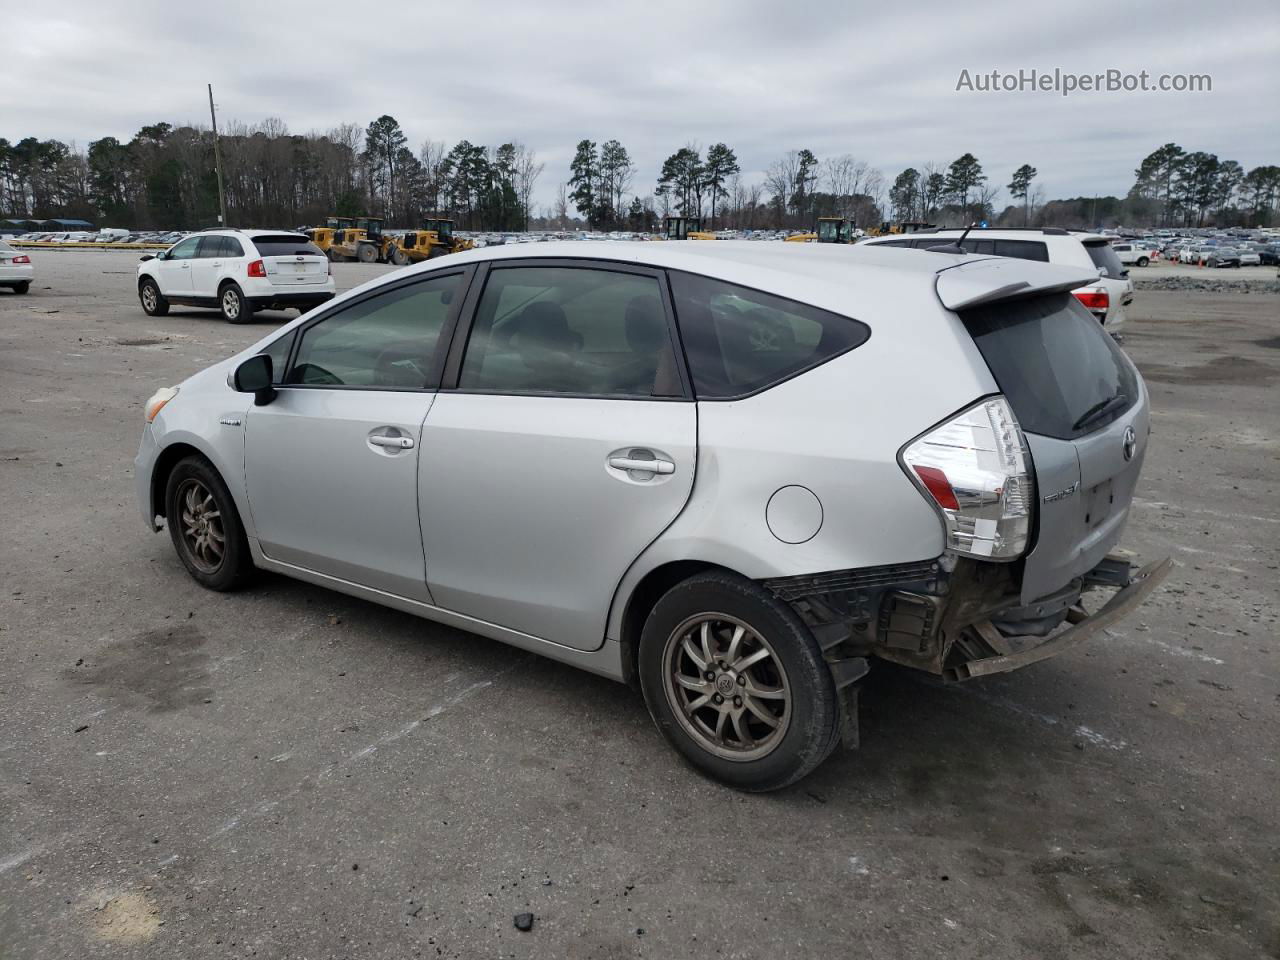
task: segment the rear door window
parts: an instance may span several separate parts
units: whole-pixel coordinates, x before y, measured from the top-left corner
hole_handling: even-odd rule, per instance
[[[1042,262],[1050,262],[1047,247],[1044,242],[1023,240],[997,239],[994,243],[994,252],[996,256],[1010,257]]]
[[[794,301],[715,279],[679,272],[670,272],[680,330],[698,399],[726,399],[750,395],[812,368],[861,345],[870,337],[870,329],[859,321]]]
[[[1102,326],[1070,293],[983,305],[959,314],[1025,432],[1061,439],[1072,439],[1097,430],[1116,419],[1136,402],[1138,386],[1134,368]]]
[[[324,256],[323,252],[305,236],[297,235],[280,235],[264,235],[251,238],[260,256],[266,257],[289,256]]]
[[[1094,265],[1104,271],[1103,275],[1110,278],[1117,279],[1123,278],[1125,274],[1125,268],[1109,242],[1103,241],[1091,241],[1083,244]]]
[[[670,330],[658,276],[605,269],[562,266],[494,267],[486,283],[466,349],[459,379],[459,389],[504,394],[552,394],[619,398],[678,397],[682,393]]]

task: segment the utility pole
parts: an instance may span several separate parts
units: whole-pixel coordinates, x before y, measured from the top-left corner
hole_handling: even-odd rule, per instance
[[[213,97],[211,84],[208,84],[208,91],[214,142],[215,164],[217,178],[220,215],[219,220],[219,225],[225,228],[227,225],[226,208],[220,152],[220,145]]]

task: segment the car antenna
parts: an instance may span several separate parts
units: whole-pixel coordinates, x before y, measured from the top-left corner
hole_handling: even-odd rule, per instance
[[[960,237],[953,242],[931,246],[925,249],[930,252],[935,252],[965,255],[967,252],[962,245],[968,234],[973,228],[975,224],[971,222],[968,226],[965,227]]]

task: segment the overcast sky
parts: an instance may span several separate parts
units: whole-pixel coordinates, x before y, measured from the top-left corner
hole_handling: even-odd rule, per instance
[[[4,82],[0,82],[0,138],[40,137],[85,143],[109,134],[127,141],[144,123],[208,122],[205,83],[213,82],[221,120],[255,122],[274,115],[298,133],[392,114],[416,148],[423,140],[524,141],[546,162],[536,201],[548,205],[579,139],[620,139],[638,164],[635,192],[650,193],[663,158],[686,143],[726,142],[736,150],[745,178],[760,179],[771,160],[787,150],[806,146],[820,158],[851,152],[892,178],[905,167],[975,153],[993,183],[1003,186],[1022,162],[1036,166],[1047,197],[1125,193],[1141,157],[1168,140],[1245,165],[1280,164],[1280,2],[1273,0],[1036,3],[1025,0],[877,2],[574,2],[486,0],[482,3],[342,2],[101,3],[64,0],[55,4],[22,3],[20,15],[5,18]],[[957,93],[960,74],[1034,70],[1210,73],[1212,93]]]

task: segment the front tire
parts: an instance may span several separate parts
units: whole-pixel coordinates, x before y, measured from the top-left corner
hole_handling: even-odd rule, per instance
[[[402,267],[408,264],[409,260],[407,253],[397,246],[392,249],[391,256],[391,260],[395,266]]]
[[[254,568],[246,537],[233,498],[219,474],[207,460],[199,456],[188,456],[175,465],[166,482],[166,512],[167,524],[176,552],[193,578],[204,587],[217,591],[230,591],[243,586],[251,576]]]
[[[357,253],[357,257],[360,263],[372,263],[376,261],[378,257],[378,253],[372,244],[361,244],[358,248]]]
[[[149,316],[166,316],[169,311],[169,303],[163,296],[154,280],[149,278],[144,280],[139,289],[139,297],[144,312]]]
[[[219,304],[222,315],[227,322],[235,324],[245,323],[252,319],[254,308],[252,304],[245,296],[238,284],[230,283],[223,288],[219,298]]]
[[[638,670],[645,699],[656,725],[671,745],[698,770],[730,786],[747,791],[765,791],[783,788],[811,773],[830,753],[838,740],[839,702],[831,673],[814,638],[792,610],[751,581],[726,573],[699,574],[677,585],[658,601],[644,625],[640,641]]]

